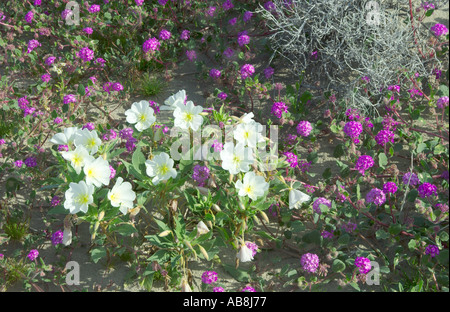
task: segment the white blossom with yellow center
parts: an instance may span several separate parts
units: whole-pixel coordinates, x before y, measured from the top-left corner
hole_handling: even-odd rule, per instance
[[[89,185],[93,184],[97,187],[101,187],[103,185],[108,185],[110,181],[111,170],[110,170],[108,161],[102,158],[103,157],[98,157],[98,158],[87,163],[86,164],[83,169],[86,177],[86,183]]]
[[[69,210],[71,214],[75,214],[81,211],[85,213],[88,211],[88,207],[93,201],[94,185],[87,185],[85,181],[81,181],[77,183],[70,182],[69,189],[65,193],[65,197],[64,208]]]
[[[61,152],[62,157],[67,160],[71,162],[71,166],[72,166],[78,175],[81,171],[82,167],[88,162],[92,161],[93,157],[89,155],[89,153],[87,149],[82,145],[76,147],[74,151]]]
[[[167,153],[163,152],[157,155],[151,160],[146,160],[145,164],[146,166],[146,172],[148,176],[153,177],[152,182],[153,184],[157,185],[159,182],[167,180],[170,178],[176,178],[177,174],[176,170],[173,168],[174,162]]]
[[[92,130],[92,131],[85,128],[86,129],[79,130],[75,135],[74,143],[76,147],[80,146],[81,145],[85,147],[91,155],[95,155],[97,152],[99,147],[102,143],[101,139],[99,138],[96,130]]]
[[[131,124],[135,124],[136,129],[141,132],[147,129],[152,126],[156,119],[153,108],[151,108],[148,101],[142,100],[143,101],[133,103],[130,110],[129,108],[125,113],[126,117],[126,121]]]
[[[261,124],[252,120],[252,121],[245,123],[239,123],[233,133],[234,139],[238,142],[243,144],[251,148],[256,148],[258,143],[265,141],[263,135],[262,136],[263,127]]]
[[[124,215],[127,214],[128,210],[133,208],[133,203],[136,198],[136,195],[132,188],[131,184],[128,182],[123,182],[123,177],[118,177],[116,183],[112,189],[108,192],[107,196],[111,203],[112,207],[119,207],[120,210]]]
[[[173,113],[174,118],[174,123],[175,127],[182,129],[187,129],[191,128],[194,132],[199,129],[203,122],[203,118],[200,114],[204,111],[202,106],[195,106],[192,101],[187,101],[185,105],[182,101],[178,101],[174,104],[176,108]]]
[[[220,153],[220,157],[222,161],[222,168],[229,171],[231,175],[232,174],[236,174],[240,172],[247,172],[254,161],[252,150],[243,146],[242,142],[235,145],[231,142],[228,142],[224,144],[223,150]]]
[[[265,181],[264,177],[256,175],[254,172],[247,172],[244,176],[243,181],[238,180],[235,185],[235,186],[238,191],[238,196],[247,196],[253,200],[257,200],[260,197],[262,197],[269,187],[269,183]]]

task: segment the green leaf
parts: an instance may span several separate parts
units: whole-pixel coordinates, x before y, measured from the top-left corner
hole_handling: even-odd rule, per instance
[[[114,228],[112,230],[124,236],[130,236],[134,233],[137,233],[137,231],[135,227],[132,224],[127,223],[121,224]]]
[[[449,87],[445,85],[440,85],[437,94],[439,97],[448,96],[449,96]]]
[[[346,266],[344,262],[338,259],[336,259],[333,261],[332,268],[333,272],[339,273],[345,270]]]
[[[106,248],[104,247],[96,247],[91,250],[91,258],[94,263],[96,263],[102,258],[106,256]]]
[[[333,153],[333,157],[338,158],[339,158],[345,154],[346,148],[345,150],[345,145],[341,143],[339,143],[334,149]]]
[[[224,263],[223,266],[226,272],[227,271],[233,278],[242,283],[246,283],[249,282],[250,278],[247,272],[237,269],[232,265]]]
[[[85,88],[83,84],[79,84],[78,89],[77,91],[79,95],[83,96],[87,93],[85,93]]]
[[[424,151],[427,146],[425,143],[419,143],[416,150],[418,154]]]
[[[349,234],[346,233],[339,237],[338,242],[341,245],[347,245],[350,239],[350,238]]]
[[[414,251],[416,248],[417,244],[416,240],[412,239],[411,239],[408,244],[408,247],[410,251]]]
[[[386,168],[384,167],[388,164],[388,160],[385,154],[384,153],[380,153],[378,156],[379,162],[379,166],[384,169]]]
[[[416,189],[412,189],[412,190],[408,192],[407,199],[410,202],[414,202],[416,199],[418,195],[418,190]]]
[[[397,235],[401,232],[402,228],[401,224],[394,224],[390,226],[388,232],[389,230],[389,233],[393,235]]]
[[[386,239],[390,237],[390,235],[385,231],[381,229],[376,232],[376,238],[379,239]]]

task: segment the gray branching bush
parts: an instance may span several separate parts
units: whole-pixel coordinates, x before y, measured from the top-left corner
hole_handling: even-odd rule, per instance
[[[259,12],[265,18],[267,27],[271,30],[270,42],[275,54],[280,54],[291,62],[293,71],[298,75],[305,71],[309,75],[304,81],[321,82],[324,89],[334,91],[347,100],[347,105],[372,113],[382,102],[382,96],[387,86],[398,83],[415,73],[427,77],[434,69],[442,66],[433,51],[425,47],[426,41],[430,36],[430,32],[419,23],[412,28],[408,1],[401,4],[394,0],[380,0],[376,1],[360,0],[316,0],[312,1],[302,0],[273,0],[275,8],[260,7]]]

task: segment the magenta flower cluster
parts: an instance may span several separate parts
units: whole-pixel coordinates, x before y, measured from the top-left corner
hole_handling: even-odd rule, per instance
[[[433,245],[428,245],[426,248],[425,253],[427,255],[431,255],[429,256],[434,257],[438,255],[439,255],[439,248],[437,246]]]
[[[345,134],[351,138],[355,144],[359,143],[359,139],[358,138],[361,133],[363,129],[362,125],[360,122],[354,121],[350,121],[346,123],[343,130]]]
[[[305,137],[309,136],[309,135],[312,130],[312,126],[309,121],[300,121],[296,129],[298,134],[301,136]]]
[[[202,274],[201,279],[202,277],[202,282],[206,284],[210,284],[215,283],[218,279],[218,274],[214,271],[206,271]]]
[[[305,253],[307,254],[302,255],[301,260],[301,264],[304,270],[311,273],[315,273],[319,266],[319,257],[315,254],[309,253]]]
[[[252,76],[255,72],[255,69],[253,65],[249,64],[244,64],[241,68],[240,72],[241,76],[241,79],[244,80],[248,77]]]
[[[146,53],[150,51],[154,51],[159,50],[159,48],[161,44],[160,43],[157,39],[153,37],[144,42],[143,47],[143,52]]]
[[[331,205],[332,205],[331,201],[323,197],[320,197],[316,199],[313,204],[313,209],[317,214],[321,214],[321,210],[320,205],[324,205],[331,209]]]
[[[444,35],[448,33],[448,30],[446,26],[442,24],[436,23],[435,25],[430,28],[430,29],[434,34],[434,35],[438,37],[442,35]]]
[[[418,187],[418,189],[419,197],[424,198],[429,197],[433,195],[437,195],[438,193],[437,191],[437,187],[433,184],[426,182],[422,184]]]
[[[192,179],[198,183],[200,187],[201,186],[204,186],[206,181],[209,177],[210,171],[208,167],[206,166],[202,166],[197,164],[197,165],[194,166],[193,171]]]
[[[385,203],[386,199],[386,197],[385,193],[381,190],[377,188],[373,188],[366,196],[366,201],[369,203],[373,203],[378,206],[379,206]]]
[[[274,103],[271,110],[272,114],[278,118],[281,118],[283,113],[285,113],[289,110],[288,109],[287,105],[283,102],[279,101],[281,102],[274,102]]]
[[[366,274],[370,272],[371,268],[371,262],[368,258],[362,257],[357,257],[354,262],[355,266],[359,268],[359,272],[362,274]]]

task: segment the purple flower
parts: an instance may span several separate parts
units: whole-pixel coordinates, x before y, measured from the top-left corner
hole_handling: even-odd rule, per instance
[[[202,282],[206,284],[211,284],[216,282],[218,278],[218,274],[214,271],[205,271],[202,275]]]
[[[236,24],[237,20],[237,18],[235,17],[231,19],[227,22],[231,25],[232,25],[232,26]]]
[[[238,38],[238,43],[241,48],[243,46],[249,44],[250,40],[250,37],[246,34],[241,34]]]
[[[204,186],[205,182],[209,177],[210,171],[208,167],[206,166],[201,166],[197,164],[195,167],[194,165],[192,179],[198,183],[199,183],[200,186]]]
[[[276,9],[275,5],[272,1],[268,1],[264,4],[264,8],[269,11],[274,11]]]
[[[47,74],[43,74],[41,77],[41,80],[44,82],[49,82],[51,79],[51,75]]]
[[[444,35],[448,33],[448,30],[446,26],[442,24],[436,23],[435,25],[430,28],[430,29],[434,34],[434,35],[438,37],[442,35]]]
[[[232,0],[226,0],[223,4],[222,6],[225,11],[226,11],[233,8],[234,6],[231,1]]]
[[[22,160],[18,160],[14,162],[14,165],[19,168],[21,168],[23,164],[23,161]]]
[[[253,15],[254,14],[250,11],[246,11],[243,15],[243,20],[245,23],[249,22]]]
[[[428,245],[426,248],[425,253],[427,255],[431,255],[429,256],[434,257],[438,255],[439,255],[439,248],[437,246],[433,245]]]
[[[194,50],[187,50],[186,53],[187,58],[191,61],[192,61],[197,58],[196,53]]]
[[[246,242],[245,244],[247,248],[249,248],[252,252],[252,256],[254,257],[257,253],[259,248],[257,244],[250,242]]]
[[[123,89],[123,87],[120,83],[116,82],[112,85],[112,89],[115,91],[122,91]]]
[[[448,96],[445,96],[441,97],[437,100],[436,105],[438,108],[443,109],[445,107],[449,105],[449,98]]]
[[[29,11],[25,16],[25,21],[28,23],[32,23],[32,22],[34,15],[33,11]]]
[[[109,130],[109,131],[103,135],[103,140],[107,141],[114,140],[117,136],[116,132],[114,130],[110,129]]]
[[[5,144],[5,140],[4,139],[0,139],[0,146],[4,144]]]
[[[23,97],[18,99],[18,104],[19,108],[21,108],[23,110],[27,108],[29,104],[29,101],[27,100],[27,96],[25,96]]]
[[[269,79],[274,73],[274,69],[272,67],[268,67],[264,70],[264,74],[266,78],[267,79]]]
[[[90,61],[94,59],[94,54],[93,50],[92,50],[87,47],[83,47],[77,54],[77,57],[81,58],[84,62],[86,62]]]
[[[234,53],[233,49],[229,47],[223,52],[223,54],[224,56],[230,59],[232,56],[233,58]]]
[[[87,130],[91,131],[95,129],[95,125],[92,123],[89,122],[85,124],[82,128],[82,130],[85,129],[89,129]]]
[[[215,78],[213,79],[217,79],[220,78],[221,74],[222,73],[218,70],[213,68],[214,69],[211,69],[209,73],[210,77]]]
[[[437,187],[430,183],[426,182],[421,185],[418,188],[419,197],[424,198],[429,197],[433,195],[437,195]]]
[[[138,140],[132,137],[129,137],[125,145],[127,150],[127,151],[131,152],[136,148],[136,144],[135,144],[137,141]]]
[[[347,233],[352,233],[355,229],[356,231],[357,225],[357,224],[350,222],[346,223],[348,224],[343,224],[342,227]]]
[[[330,232],[325,230],[323,232],[322,230],[321,236],[324,238],[328,238],[330,239],[334,237],[333,231]]]
[[[354,143],[358,143],[359,142],[358,138],[361,133],[363,129],[362,124],[356,121],[350,121],[346,123],[343,130],[345,134],[352,138]]]
[[[106,62],[103,58],[97,58],[94,62],[94,64],[100,64],[101,67],[104,67]]]
[[[56,59],[56,57],[52,56],[50,56],[46,58],[45,62],[47,66],[51,66]]]
[[[401,89],[399,85],[390,85],[389,87],[388,85],[388,90],[398,92],[396,93],[400,93],[400,89]]]
[[[159,34],[159,39],[163,40],[167,40],[170,39],[171,35],[171,33],[167,30],[166,29],[162,29]]]
[[[132,137],[134,130],[131,128],[126,128],[119,131],[119,136],[121,139],[128,140],[128,139],[132,138]]]
[[[354,262],[355,266],[359,268],[359,272],[362,274],[366,274],[370,272],[371,268],[371,262],[368,258],[362,257],[357,257]]]
[[[68,9],[66,9],[62,11],[61,15],[62,19],[67,20],[70,16],[74,15],[73,14],[72,10]]]
[[[383,192],[386,194],[392,194],[396,193],[397,190],[397,186],[395,182],[388,182],[383,185]]]
[[[161,113],[160,112],[160,108],[156,102],[150,100],[149,102],[149,106],[153,109],[155,114]]]
[[[289,145],[293,145],[295,144],[297,140],[297,136],[293,134],[288,134],[286,141],[286,144]]]
[[[190,39],[190,31],[188,30],[183,30],[181,33],[180,38],[181,40],[185,40],[186,41]]]
[[[169,1],[167,0],[158,0],[158,2],[161,6],[165,6],[165,4]]]
[[[141,6],[144,2],[144,0],[135,0],[135,2],[137,6]]]
[[[290,167],[294,168],[298,166],[298,156],[291,152],[284,152],[286,153],[282,154],[286,156],[286,160],[290,165]]]
[[[223,150],[223,143],[221,143],[217,140],[214,140],[212,145],[210,146],[213,147],[215,152],[219,152]]]
[[[297,132],[300,136],[306,137],[309,136],[310,132],[312,131],[312,127],[309,121],[300,121],[296,128]]]
[[[405,185],[412,185],[414,186],[419,184],[420,182],[418,176],[414,173],[408,172],[402,177],[402,181]],[[409,180],[409,184],[408,183]]]
[[[93,4],[95,5],[91,5],[88,9],[89,12],[92,13],[96,13],[100,11],[100,5]]]
[[[222,287],[214,287],[213,290],[213,292],[224,292],[224,288]]]
[[[93,33],[93,29],[89,27],[87,27],[83,29],[84,32],[89,35]]]
[[[30,261],[32,261],[36,259],[39,255],[39,254],[38,250],[34,249],[32,250],[31,250],[27,256]]]
[[[114,178],[116,174],[116,170],[110,165],[109,167],[110,171],[110,177],[108,178],[112,179]]]
[[[62,231],[60,230],[59,230],[54,233],[53,233],[51,238],[52,244],[56,246],[57,245],[61,243],[62,243],[64,235]]]
[[[306,253],[301,258],[301,264],[304,270],[311,273],[315,273],[319,265],[319,258],[316,254]]]
[[[225,92],[221,92],[218,94],[218,98],[222,100],[225,100],[227,98],[227,94]]]
[[[51,201],[51,206],[54,207],[60,204],[60,198],[57,196],[53,196],[52,200]]]
[[[150,51],[154,51],[159,50],[160,44],[160,43],[157,39],[153,37],[144,42],[143,46],[143,50],[145,54],[146,53]]]
[[[435,8],[434,4],[428,2],[424,2],[423,4],[422,2],[422,8],[426,11],[430,10],[435,9]]]
[[[253,287],[249,286],[244,287],[241,291],[242,292],[256,292],[256,291]]]
[[[385,193],[381,190],[377,188],[373,188],[366,196],[366,201],[369,203],[373,203],[378,206],[383,205],[381,204],[385,203],[386,199]]]
[[[38,40],[33,39],[28,42],[27,52],[28,54],[32,52],[35,48],[40,47],[41,45]]]
[[[240,72],[241,74],[241,79],[243,80],[250,76],[252,76],[254,74],[255,70],[253,66],[254,65],[248,64],[244,64],[241,68]]]
[[[216,7],[212,6],[208,8],[206,12],[206,14],[210,16],[211,18],[214,14],[216,9]]]
[[[36,167],[37,165],[36,158],[32,157],[26,158],[24,162],[26,166],[32,168],[32,167]]]
[[[58,151],[62,151],[60,152],[64,151],[68,151],[69,150],[68,145],[59,145],[58,147]]]
[[[389,142],[394,143],[394,133],[389,130],[380,130],[380,131],[375,137],[376,142],[380,145],[382,146],[386,146],[384,145]]]
[[[34,6],[40,6],[41,4],[41,0],[35,0],[34,2]]]
[[[277,118],[281,118],[283,113],[285,113],[289,110],[284,102],[275,102],[272,107],[271,111]]]
[[[331,201],[323,197],[320,197],[316,199],[313,204],[313,209],[316,213],[321,214],[321,210],[320,205],[324,205],[331,209]]]

